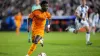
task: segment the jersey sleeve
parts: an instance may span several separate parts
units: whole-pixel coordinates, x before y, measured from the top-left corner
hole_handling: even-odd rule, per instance
[[[77,7],[75,12],[77,12],[78,14],[80,7],[79,6]]]
[[[80,15],[80,6],[77,7],[75,12],[79,15]]]
[[[30,13],[28,18],[32,18],[31,19],[34,17],[34,13],[32,13],[34,12]]]
[[[49,13],[47,13],[47,17],[50,21],[51,17],[51,14]]]

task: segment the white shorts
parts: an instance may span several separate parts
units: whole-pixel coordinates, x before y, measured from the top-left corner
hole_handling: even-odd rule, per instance
[[[95,27],[96,23],[96,21],[91,19],[91,22],[88,24],[92,27]]]
[[[95,27],[95,22],[92,22],[92,27]]]
[[[79,23],[79,20],[77,19],[75,19],[76,28],[77,30],[81,28],[82,27],[86,27],[84,26],[89,27],[89,24],[87,20],[83,21],[82,19]]]
[[[96,25],[97,23],[98,25],[99,19],[94,18],[92,21],[92,27],[95,27]]]

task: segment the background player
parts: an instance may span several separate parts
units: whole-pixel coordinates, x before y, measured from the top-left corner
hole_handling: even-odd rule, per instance
[[[92,14],[91,12],[89,19],[90,17],[89,21],[90,20],[91,32],[92,30],[93,34],[95,34],[96,26],[97,23],[98,25],[99,21],[99,14],[97,9],[96,8]]]
[[[22,19],[22,15],[21,12],[17,12],[19,13],[14,16],[14,20],[16,27],[16,34],[19,35],[21,25],[23,21]]]
[[[35,0],[36,5],[35,3],[32,7],[32,11],[36,10],[37,9],[41,9],[40,2],[40,0]],[[31,30],[28,34],[28,41],[30,44],[31,40]]]
[[[36,48],[37,45],[40,42],[41,46],[43,46],[43,43],[42,40],[41,40],[44,35],[44,28],[45,28],[46,19],[48,18],[48,20],[50,20],[51,16],[49,12],[47,12],[47,9],[48,9],[48,2],[47,1],[42,1],[40,4],[41,5],[41,9],[38,9],[32,12],[32,13],[30,14],[29,19],[28,19],[29,21],[28,24],[30,23],[30,20],[32,20],[32,27],[34,28],[32,29],[32,42],[33,42],[26,56],[30,56],[31,54]],[[50,23],[49,23],[49,25],[48,25],[48,30],[50,28]],[[30,25],[28,25],[28,32],[30,28]],[[50,21],[49,22],[50,22]]]
[[[82,4],[78,6],[75,12],[75,14],[77,18],[75,19],[76,29],[71,28],[68,30],[75,33],[79,33],[78,32],[80,28],[80,27],[84,27],[86,30],[86,43],[87,45],[91,45],[92,43],[90,41],[90,32],[88,20],[88,10],[89,8],[86,4],[86,0],[81,0],[80,4],[81,3]]]

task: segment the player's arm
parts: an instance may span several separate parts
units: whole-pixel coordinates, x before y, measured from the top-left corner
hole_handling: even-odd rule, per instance
[[[75,16],[79,19],[85,20],[85,18],[80,15],[76,12],[75,11]]]
[[[90,7],[87,7],[86,18],[89,19],[90,19],[89,16],[89,12],[88,14],[89,8]]]
[[[31,24],[33,24],[31,22],[33,17],[33,13],[31,13],[28,18],[27,23],[27,31],[29,32],[31,28]]]
[[[77,9],[75,11],[74,15],[78,18],[82,19],[82,15],[81,17],[79,10],[79,7],[77,7]]]
[[[77,18],[81,19],[85,19],[83,18],[82,17],[82,16],[79,11],[80,11],[80,7],[76,7],[78,8],[76,9],[74,14]]]
[[[48,23],[46,27],[46,32],[49,33],[50,31],[51,19],[48,19]]]
[[[50,13],[47,13],[48,19],[47,31],[48,33],[50,30],[51,20],[51,16]]]
[[[28,18],[27,30],[29,32],[31,27],[31,23],[29,22],[31,22],[31,18]]]
[[[46,27],[50,28],[51,23],[51,19],[48,19],[48,26]]]
[[[78,14],[75,10],[75,16],[79,18],[83,18]]]

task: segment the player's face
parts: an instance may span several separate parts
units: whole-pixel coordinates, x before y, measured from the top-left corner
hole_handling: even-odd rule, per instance
[[[36,4],[39,5],[40,1],[38,0],[36,0]]]
[[[81,3],[82,1],[82,5],[86,5],[86,0],[82,0]]]
[[[47,11],[48,9],[48,4],[44,4],[41,6],[43,11]]]
[[[21,15],[21,12],[18,12],[18,15]]]

